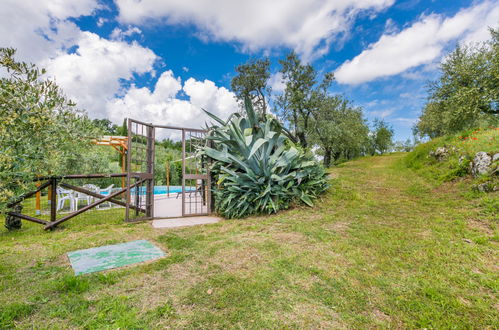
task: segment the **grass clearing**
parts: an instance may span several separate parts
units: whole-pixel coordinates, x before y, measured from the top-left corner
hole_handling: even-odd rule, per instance
[[[333,170],[332,188],[314,208],[301,207],[271,216],[224,221],[210,225],[162,230],[153,229],[149,223],[127,224],[120,222],[119,208],[114,215],[95,212],[95,218],[82,220],[75,218],[53,232],[45,232],[40,225],[27,223],[17,232],[0,231],[0,328],[18,327],[77,328],[147,328],[162,327],[185,328],[261,328],[265,327],[346,328],[373,327],[494,328],[499,320],[498,290],[499,286],[497,217],[498,193],[482,194],[470,192],[465,180],[439,185],[404,166],[402,153],[387,156],[364,158],[341,165]],[[64,254],[69,251],[129,241],[146,238],[167,252],[167,257],[158,261],[106,272],[74,277]]]

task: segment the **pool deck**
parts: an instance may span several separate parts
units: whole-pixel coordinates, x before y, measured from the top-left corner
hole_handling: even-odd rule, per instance
[[[171,193],[169,198],[165,195],[161,195],[155,196],[154,205],[154,216],[157,217],[171,218],[178,217],[182,217],[182,198],[180,195],[177,199],[177,193]],[[192,199],[192,209],[189,209],[189,204],[186,205],[186,213],[194,213],[195,209],[194,202],[196,199],[194,195],[188,194],[186,196],[186,202],[189,203]],[[201,206],[199,202],[197,205],[197,213],[202,213],[207,212],[206,206]],[[198,196],[196,201],[200,202],[200,197]]]
[[[200,216],[196,217],[185,217],[169,219],[163,219],[153,220],[152,224],[153,228],[161,229],[164,228],[173,228],[189,226],[193,226],[207,224],[211,224],[219,222],[221,219],[217,217],[209,216]]]

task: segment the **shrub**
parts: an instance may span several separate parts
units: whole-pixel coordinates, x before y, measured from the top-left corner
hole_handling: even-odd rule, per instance
[[[214,188],[215,208],[220,214],[228,218],[241,218],[252,214],[271,213],[288,208],[294,201],[301,201],[308,205],[313,206],[312,200],[327,189],[328,185],[324,168],[309,155],[295,146],[284,132],[280,123],[272,115],[263,116],[256,113],[251,103],[246,99],[245,104],[245,114],[234,114],[225,122],[212,114],[208,113],[220,126],[213,125],[207,138],[213,142],[213,147],[204,147],[201,152],[213,160],[212,170],[216,183]]]

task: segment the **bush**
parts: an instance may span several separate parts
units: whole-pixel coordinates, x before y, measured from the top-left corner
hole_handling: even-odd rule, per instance
[[[216,181],[214,189],[215,209],[223,216],[229,218],[238,218],[250,215],[263,213],[270,214],[289,207],[294,201],[301,201],[308,205],[313,206],[312,200],[328,188],[325,170],[312,157],[296,147],[284,132],[280,123],[271,115],[263,116],[254,112],[252,104],[246,99],[245,104],[245,115],[234,114],[225,122],[213,115],[208,113],[221,126],[215,125],[210,128],[208,139],[213,141],[213,147],[204,147],[202,153],[214,160],[212,171]]]

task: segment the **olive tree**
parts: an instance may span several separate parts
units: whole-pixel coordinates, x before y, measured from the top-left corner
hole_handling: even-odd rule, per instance
[[[267,58],[255,60],[251,58],[247,63],[239,65],[236,68],[237,75],[231,80],[231,87],[235,94],[241,105],[243,105],[245,97],[249,97],[254,106],[256,111],[264,115],[267,113],[268,103],[268,98],[271,92],[271,88],[267,83],[270,76],[270,60]]]
[[[6,211],[8,203],[27,190],[34,187],[33,179],[37,176],[64,174],[65,168],[71,159],[77,161],[80,150],[90,143],[91,138],[95,135],[94,129],[90,121],[83,112],[77,110],[74,103],[66,98],[58,86],[52,80],[42,79],[45,71],[29,63],[19,62],[14,59],[15,50],[10,48],[0,48],[0,212]]]
[[[346,99],[341,96],[328,96],[324,94],[320,99],[320,103],[316,111],[314,111],[312,124],[313,130],[311,134],[312,142],[319,147],[322,154],[325,167],[329,167],[332,162],[341,158],[346,159],[350,159],[362,155],[365,151],[368,140],[369,129],[363,116],[362,109],[354,106]]]
[[[458,132],[464,129],[476,128],[481,126],[496,125],[499,121],[499,29],[491,29],[491,39],[482,44],[460,45],[445,58],[440,67],[441,74],[439,78],[428,85],[429,95],[421,116],[416,128],[421,136],[435,137]]]

